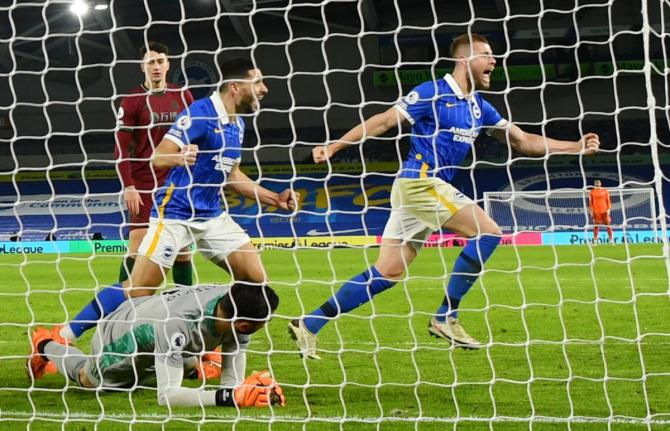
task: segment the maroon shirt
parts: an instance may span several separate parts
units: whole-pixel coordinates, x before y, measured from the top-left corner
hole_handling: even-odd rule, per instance
[[[178,114],[193,102],[193,97],[189,90],[183,89],[173,84],[167,83],[165,92],[151,92],[143,85],[134,88],[122,100],[117,119],[118,131],[116,135],[115,159],[119,160],[118,169],[123,188],[134,185],[138,190],[151,190],[162,185],[169,170],[158,169],[151,166],[150,161],[155,148],[177,118]]]

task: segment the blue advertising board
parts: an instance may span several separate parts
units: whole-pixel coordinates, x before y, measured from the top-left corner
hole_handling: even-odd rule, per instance
[[[256,201],[233,193],[227,193],[227,209],[252,237],[294,237],[334,235],[355,235],[376,236],[381,234],[390,213],[390,193],[397,166],[390,164],[375,167],[362,176],[360,166],[334,166],[331,175],[326,170],[309,165],[295,176],[291,166],[264,166],[262,185],[278,192],[290,186],[300,194],[300,208],[294,215],[273,207],[259,206]],[[21,240],[41,241],[47,239],[71,240],[94,239],[116,240],[124,237],[126,230],[122,199],[115,171],[88,171],[85,180],[76,172],[51,172],[48,181],[38,175],[0,180],[0,241]],[[541,162],[514,163],[510,166],[479,163],[474,170],[462,169],[454,181],[456,186],[481,204],[484,192],[507,190],[516,192],[566,188],[583,189],[599,177],[607,187],[653,187],[654,172],[648,161],[641,159],[634,162],[605,164],[580,164],[575,156],[546,166]],[[558,224],[566,231],[584,232],[588,222],[583,205],[549,212],[544,204],[529,205],[532,216],[526,221],[502,215],[498,221],[504,232],[527,231],[549,231]],[[629,230],[653,230],[651,220],[629,217],[615,222]],[[664,200],[667,206],[670,201],[669,187],[664,183]],[[553,241],[570,241],[570,233],[566,236],[556,236]],[[560,221],[555,214],[562,214]],[[248,173],[254,177],[253,169]]]

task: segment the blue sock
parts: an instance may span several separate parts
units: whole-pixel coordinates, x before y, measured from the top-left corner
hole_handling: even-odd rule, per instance
[[[115,310],[126,300],[123,287],[118,283],[101,290],[89,304],[85,306],[69,324],[72,331],[78,338],[88,329],[97,325],[97,321],[106,316]]]
[[[335,295],[330,298],[319,308],[315,310],[303,319],[306,328],[314,334],[318,333],[329,320],[354,309],[368,302],[371,298],[380,293],[395,285],[396,281],[383,278],[383,277],[373,265],[367,270],[351,279],[342,285]]]
[[[435,317],[438,321],[444,322],[449,315],[455,318],[458,316],[458,308],[461,300],[478,278],[483,265],[489,258],[495,250],[501,239],[499,236],[483,235],[478,239],[473,239],[468,242],[456,260],[453,269],[447,288],[447,293],[441,305],[436,312]]]

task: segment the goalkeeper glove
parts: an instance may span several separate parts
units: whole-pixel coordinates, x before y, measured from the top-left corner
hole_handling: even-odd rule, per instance
[[[285,407],[285,399],[282,389],[266,370],[261,372],[255,372],[245,379],[242,384],[232,389],[221,389],[217,391],[216,400],[216,404],[220,405],[244,407],[265,407],[277,404]]]
[[[198,379],[202,381],[214,378],[217,378],[221,376],[221,347],[219,346],[211,353],[207,353],[203,354],[201,358],[198,362],[197,371]]]

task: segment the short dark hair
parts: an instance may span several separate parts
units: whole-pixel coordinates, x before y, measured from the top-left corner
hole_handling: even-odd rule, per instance
[[[169,54],[169,50],[167,46],[155,41],[150,41],[145,45],[141,46],[139,49],[139,58],[142,60],[148,51],[154,51],[160,54],[165,54],[167,57]]]
[[[232,285],[227,294],[222,297],[219,301],[219,306],[224,314],[224,318],[230,319],[255,320],[268,320],[272,312],[277,309],[279,302],[279,298],[271,287],[266,285],[262,285],[239,282]]]
[[[454,38],[450,47],[450,52],[451,58],[456,58],[456,53],[461,46],[469,45],[475,42],[480,42],[489,44],[488,39],[484,36],[480,34],[474,33],[466,33]]]
[[[219,61],[219,65],[220,77],[222,82],[221,87],[228,84],[222,81],[238,79],[243,79],[247,77],[250,70],[256,69],[255,68],[254,64],[249,57],[232,57],[234,58],[223,59]]]

